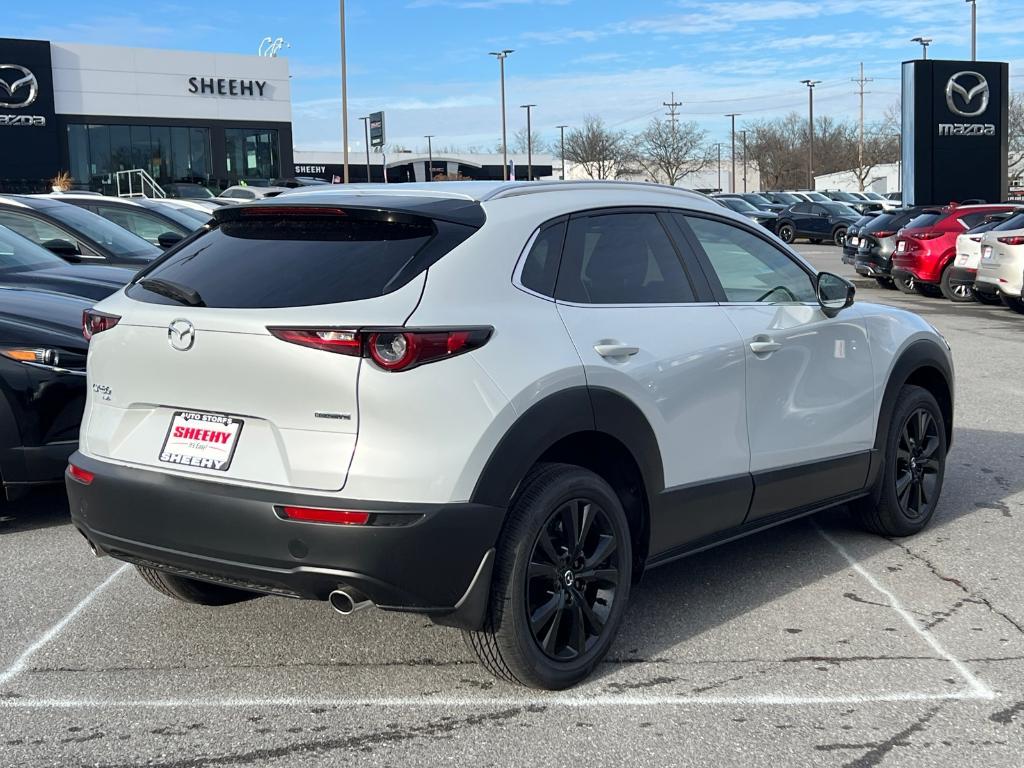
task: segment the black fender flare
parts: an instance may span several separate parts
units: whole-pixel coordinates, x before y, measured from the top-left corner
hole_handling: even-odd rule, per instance
[[[895,407],[895,402],[900,389],[919,371],[930,369],[938,372],[944,382],[949,395],[948,412],[944,414],[947,437],[947,446],[952,444],[954,401],[954,380],[953,371],[947,356],[936,341],[925,339],[919,339],[906,347],[900,354],[888,377],[882,397],[868,482],[869,486],[873,484],[885,459],[885,444]]]
[[[648,498],[652,498],[664,488],[663,464],[657,440],[652,427],[638,406],[624,396],[610,389],[577,386],[561,390],[539,401],[522,414],[505,433],[492,452],[478,479],[471,497],[472,502],[507,508],[525,475],[544,453],[559,441],[577,433],[594,431],[604,433],[620,441],[632,455],[642,473]]]

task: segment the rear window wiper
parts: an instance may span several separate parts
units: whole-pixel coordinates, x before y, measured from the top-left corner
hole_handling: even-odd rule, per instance
[[[145,278],[138,282],[141,287],[152,292],[169,298],[189,306],[204,307],[205,304],[200,295],[196,290],[174,282],[157,278]]]

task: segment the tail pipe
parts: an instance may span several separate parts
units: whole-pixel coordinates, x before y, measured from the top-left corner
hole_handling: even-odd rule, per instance
[[[348,616],[358,611],[373,605],[373,603],[364,595],[358,591],[345,589],[336,589],[329,594],[329,601],[333,609],[340,614],[344,616]]]

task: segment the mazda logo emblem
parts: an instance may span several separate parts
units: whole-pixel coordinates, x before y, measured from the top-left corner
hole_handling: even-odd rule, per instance
[[[961,71],[952,75],[946,85],[945,92],[947,105],[950,111],[958,116],[970,118],[979,116],[987,110],[990,99],[990,89],[987,79],[978,72],[970,71]],[[971,104],[980,96],[980,102],[977,108],[972,111]],[[963,109],[959,106],[954,96],[958,96],[962,99]]]
[[[0,107],[12,108],[16,109],[27,107],[36,101],[38,94],[38,82],[35,75],[28,69],[22,66],[14,64],[0,64]]]
[[[190,321],[183,319],[176,319],[169,324],[168,329],[168,338],[170,346],[177,351],[188,351],[193,346],[195,338],[195,330],[193,325]]]

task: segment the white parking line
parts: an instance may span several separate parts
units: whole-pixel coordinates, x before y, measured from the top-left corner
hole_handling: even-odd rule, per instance
[[[493,708],[537,706],[575,708],[688,706],[785,706],[858,705],[878,703],[991,699],[992,695],[983,695],[970,691],[943,693],[922,693],[909,691],[877,694],[836,696],[794,696],[779,694],[740,696],[634,695],[540,694],[526,697],[455,697],[433,696],[409,697],[269,698],[230,698],[108,699],[0,699],[0,709],[159,708],[230,708],[285,707],[308,708],[312,707],[343,708],[366,707],[415,708]]]
[[[919,635],[938,655],[950,662],[969,685],[974,698],[991,699],[996,697],[995,693],[969,670],[964,663],[947,651],[932,634],[920,626],[910,613],[904,608],[893,594],[883,586],[864,568],[856,561],[842,545],[826,532],[814,520],[813,525],[821,536],[845,559],[853,570],[870,584],[872,588],[885,597],[891,607],[915,633]]]
[[[109,576],[76,605],[58,622],[37,639],[34,643],[24,650],[14,662],[0,674],[0,687],[6,685],[25,669],[31,657],[60,634],[77,616],[84,609],[118,577],[122,572],[128,568],[128,564],[124,564]]]

